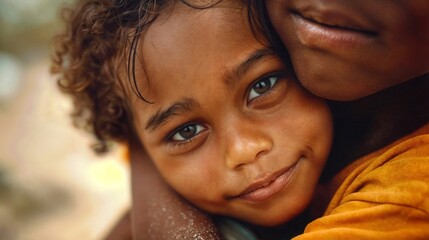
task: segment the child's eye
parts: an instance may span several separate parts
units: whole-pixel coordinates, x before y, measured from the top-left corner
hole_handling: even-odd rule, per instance
[[[189,122],[178,127],[174,130],[169,133],[164,140],[164,142],[168,148],[168,151],[172,154],[183,154],[191,151],[195,149],[205,142],[204,141],[208,135],[209,131],[209,127],[202,124]]]
[[[258,97],[264,94],[270,90],[271,90],[274,85],[276,84],[279,79],[279,77],[277,76],[267,76],[269,77],[264,77],[261,79],[255,82],[251,87],[248,95],[247,100],[249,102]]]
[[[206,128],[205,127],[201,125],[197,124],[189,124],[184,126],[183,126],[178,129],[171,134],[170,140],[178,142],[181,142],[186,141],[191,139],[197,135],[202,131]]]

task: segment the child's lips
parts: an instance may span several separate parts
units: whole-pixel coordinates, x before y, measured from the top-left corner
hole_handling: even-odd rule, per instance
[[[254,182],[247,187],[243,192],[235,198],[240,198],[248,201],[258,203],[256,202],[261,202],[269,198],[277,193],[285,187],[290,181],[298,163],[298,162],[291,166],[283,169],[274,173],[268,174],[264,174],[264,177],[257,178]]]

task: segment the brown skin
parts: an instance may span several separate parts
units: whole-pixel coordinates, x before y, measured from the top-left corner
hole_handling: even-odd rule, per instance
[[[126,212],[119,220],[112,230],[110,230],[105,237],[104,240],[132,240],[133,238],[130,226],[131,226],[131,219],[130,212]]]
[[[371,94],[422,75],[429,72],[429,13],[429,1],[423,0],[384,0],[380,1],[364,0],[334,0],[330,1],[320,0],[267,0],[266,4],[268,15],[274,28],[288,50],[298,78],[305,87],[313,93],[324,98],[334,100],[354,100]]]
[[[337,116],[338,121],[346,123],[340,126],[344,129],[344,133],[356,126],[362,126],[362,122],[367,128],[354,132],[357,134],[363,132],[369,135],[362,134],[359,139],[355,140],[353,152],[348,155],[346,151],[338,150],[336,154],[336,159],[348,159],[352,160],[356,157],[383,146],[396,139],[414,130],[428,121],[427,110],[429,106],[422,103],[428,103],[427,94],[428,91],[427,76],[422,76],[417,79],[411,79],[428,71],[424,64],[418,64],[408,59],[416,59],[420,60],[427,56],[424,47],[420,53],[411,45],[413,51],[408,52],[400,47],[391,49],[400,52],[392,53],[397,59],[386,58],[387,63],[381,64],[380,69],[369,72],[377,74],[373,76],[369,75],[365,76],[366,72],[352,66],[347,71],[355,72],[358,71],[358,75],[369,81],[376,80],[380,83],[372,85],[364,81],[355,81],[351,89],[348,84],[345,91],[335,91],[341,88],[342,84],[333,82],[321,87],[312,81],[305,85],[310,89],[314,89],[315,93],[334,99],[355,99],[381,90],[402,82],[410,80],[407,84],[399,86],[383,93],[373,95],[369,98],[336,105],[335,107],[340,108],[342,113]],[[295,67],[306,62],[292,58]],[[405,60],[403,68],[398,68],[399,60]],[[394,69],[396,74],[392,75],[388,74],[386,69]],[[353,61],[360,59],[354,55],[350,55],[354,57],[347,60]],[[337,79],[344,79],[344,75],[340,72]],[[317,73],[323,76],[338,76],[334,75]],[[397,53],[400,56],[405,53],[404,58],[396,57]],[[379,66],[376,64],[372,63],[373,68]],[[163,229],[155,229],[162,233]],[[365,69],[365,67],[358,64],[356,65]],[[378,134],[369,134],[374,131]],[[336,66],[334,61],[331,66]],[[301,75],[306,72],[301,70]],[[409,42],[415,44],[415,40]],[[428,61],[416,61],[419,63]],[[325,197],[329,200],[329,194]],[[379,74],[380,78],[374,77]],[[342,161],[345,164],[349,161]],[[422,1],[416,3],[426,3]],[[387,73],[387,77],[382,76]],[[300,74],[299,69],[296,73]],[[302,76],[306,78],[307,74]],[[331,58],[335,60],[335,56]],[[378,137],[370,137],[376,135]]]
[[[243,5],[235,6],[229,1],[223,1],[223,6],[200,11],[184,5],[177,5],[173,11],[161,15],[147,30],[140,40],[143,65],[137,65],[137,72],[146,71],[145,77],[138,76],[137,81],[143,83],[147,75],[147,96],[153,103],[141,102],[134,93],[129,95],[137,134],[163,177],[173,189],[198,207],[210,213],[229,216],[259,225],[274,226],[288,221],[302,211],[310,201],[330,149],[332,132],[332,123],[330,111],[324,101],[310,94],[299,85],[289,69],[275,54],[253,35],[247,21],[247,10]]]
[[[343,124],[337,124],[337,141],[335,141],[331,159],[326,168],[325,182],[320,184],[310,208],[314,218],[323,214],[323,210],[337,187],[336,183],[330,181],[330,177],[343,167],[360,156],[384,146],[406,134],[411,132],[429,121],[429,101],[428,97],[429,87],[429,81],[422,77],[369,97],[335,106],[341,114],[336,115],[336,121]],[[208,239],[216,239],[213,234],[218,232],[205,213],[194,208],[190,211],[184,200],[179,197],[167,186],[156,172],[148,157],[140,146],[130,147],[132,166],[132,190],[133,206],[132,213],[135,239],[169,239],[170,234],[174,234],[182,239],[191,239],[195,232]],[[177,210],[176,214],[152,208],[147,209],[153,202]],[[162,226],[150,224],[153,219],[170,219],[179,225],[166,225]],[[189,224],[190,219],[199,223],[204,219],[203,224],[197,226]],[[192,232],[183,232],[183,226],[192,227]],[[183,214],[187,214],[188,218],[182,218]],[[152,214],[146,214],[149,209]],[[157,191],[151,191],[156,187]],[[167,192],[169,197],[165,198]],[[148,191],[152,194],[147,195]]]
[[[206,240],[211,239],[222,239],[216,227],[207,215],[180,197],[166,184],[145,152],[137,137],[130,140],[131,177],[132,187],[132,203],[133,207],[131,213],[132,225],[124,226],[132,229],[133,240],[160,239],[183,239],[185,240],[198,239]],[[121,238],[109,238],[112,240],[124,240]]]

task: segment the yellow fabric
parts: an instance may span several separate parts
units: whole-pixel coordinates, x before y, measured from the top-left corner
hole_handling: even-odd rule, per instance
[[[329,204],[324,216],[310,223],[306,228],[304,233],[298,236],[293,240],[318,239],[327,239],[331,240],[340,239],[393,239],[397,240],[424,239],[429,239],[429,124],[416,132],[394,143],[389,146],[356,161],[338,174],[339,178],[342,182]]]

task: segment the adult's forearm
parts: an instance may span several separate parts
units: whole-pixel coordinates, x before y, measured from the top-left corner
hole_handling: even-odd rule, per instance
[[[136,240],[145,239],[143,240],[179,239],[183,240],[190,239],[222,239],[211,219],[204,213],[188,203],[167,186],[161,177],[153,164],[139,143],[135,142],[130,145],[131,173],[132,197],[132,208],[131,212],[133,235]]]

